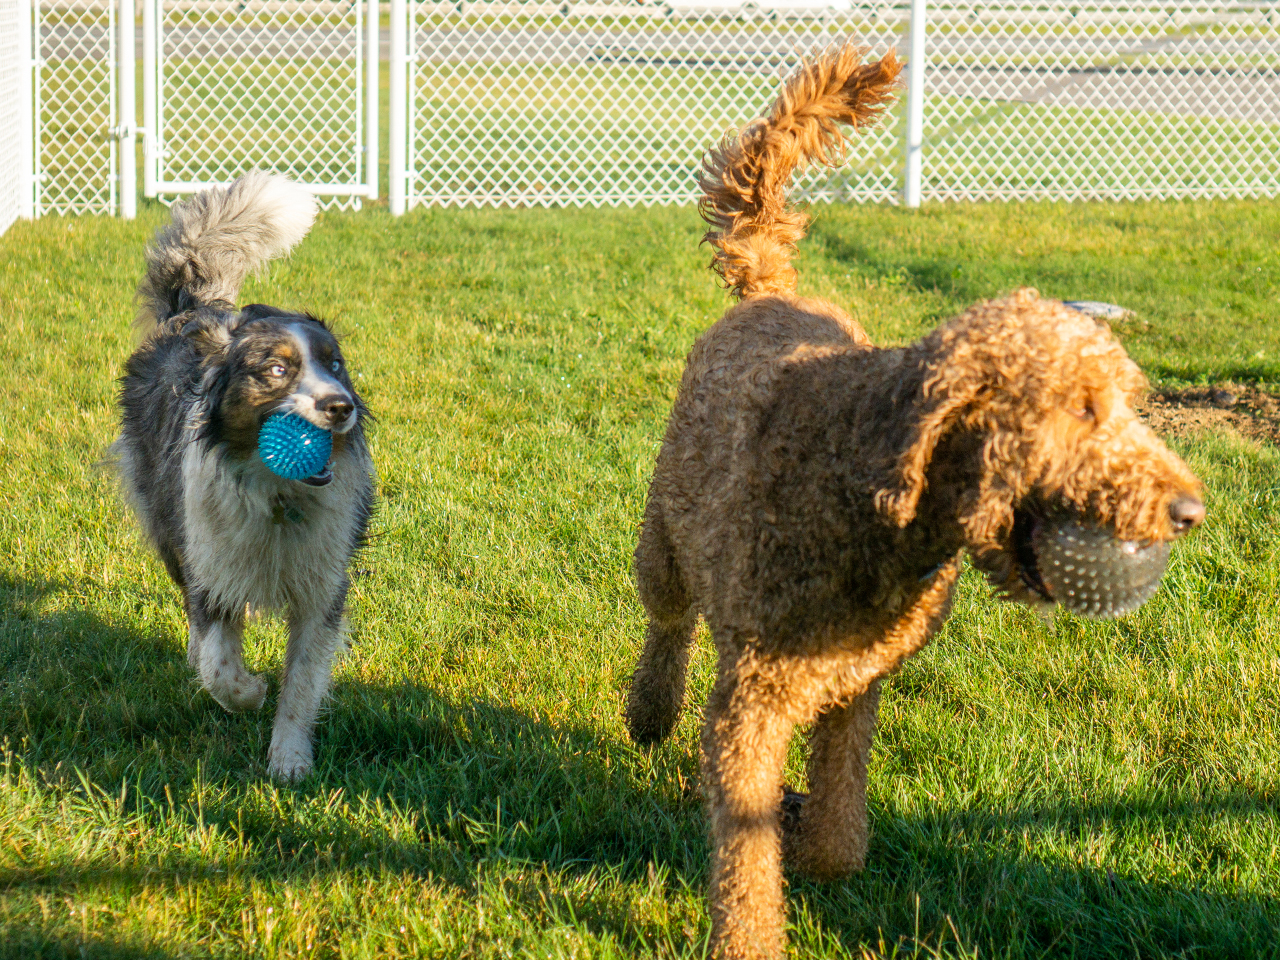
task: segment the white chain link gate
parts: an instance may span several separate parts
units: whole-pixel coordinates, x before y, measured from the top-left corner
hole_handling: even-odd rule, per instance
[[[893,7],[851,11],[847,0],[759,0],[745,9],[713,0],[692,0],[697,6],[637,2],[602,5],[511,3],[442,3],[408,0],[407,93],[403,118],[397,118],[393,85],[391,197],[394,211],[402,188],[404,205],[626,205],[688,202],[696,198],[695,178],[703,149],[725,131],[757,115],[804,54],[852,35],[859,36],[877,56],[901,40],[905,21]],[[855,200],[890,200],[900,188],[900,133],[895,115],[860,139],[851,165],[837,173],[815,172],[803,184],[810,198]],[[393,3],[392,84],[397,84],[396,7]],[[396,147],[403,128],[403,159]],[[403,161],[403,187],[396,181]]]
[[[34,214],[114,214],[117,210],[117,106],[116,83],[117,59],[116,0],[61,0],[34,4],[34,48],[36,52],[34,102]]]
[[[812,172],[801,188],[811,199],[896,200],[904,176],[901,132],[914,133],[905,186],[908,204],[925,200],[1110,199],[1276,195],[1280,185],[1280,4],[1266,3],[1024,0],[930,4],[882,3],[851,8],[848,0],[636,0],[625,4],[451,3],[406,0],[407,33],[399,39],[393,1],[391,198],[394,211],[418,204],[586,205],[684,202],[695,198],[694,178],[702,150],[725,130],[759,114],[801,55],[852,34],[878,54],[891,44],[907,55],[912,6],[922,26],[924,77],[915,125],[898,123],[906,104],[877,131],[857,139],[851,166],[837,173]]]
[[[288,175],[318,195],[330,197],[329,205],[358,208],[362,197],[377,197],[377,0],[147,0],[144,16],[144,116],[147,129],[143,189],[148,197],[187,193],[230,180],[255,166]]]
[[[1037,2],[930,3],[926,41],[927,70],[924,92],[921,196],[927,200],[1114,199],[1273,196],[1280,192],[1280,5],[1273,3],[1173,2]]]

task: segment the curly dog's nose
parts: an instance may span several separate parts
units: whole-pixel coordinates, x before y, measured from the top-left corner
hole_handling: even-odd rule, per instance
[[[1175,500],[1169,507],[1169,513],[1176,535],[1182,535],[1195,528],[1204,520],[1206,513],[1204,505],[1198,498],[1191,496],[1182,496]]]

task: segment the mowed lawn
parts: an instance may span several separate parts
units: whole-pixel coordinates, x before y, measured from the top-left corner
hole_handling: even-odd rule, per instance
[[[351,600],[352,641],[318,732],[316,773],[299,787],[278,787],[264,775],[274,693],[261,715],[226,715],[187,669],[181,599],[143,542],[101,460],[115,432],[114,387],[131,344],[131,300],[146,240],[165,214],[149,205],[137,221],[50,218],[16,225],[0,240],[0,521],[0,957],[697,957],[705,953],[707,845],[697,771],[698,710],[714,666],[705,637],[693,657],[690,708],[671,742],[650,753],[632,747],[620,711],[644,624],[628,571],[646,486],[689,345],[729,302],[713,282],[693,209],[325,214],[295,255],[249,283],[242,299],[313,310],[336,323],[371,410],[381,505]],[[1280,450],[1230,434],[1202,434],[1173,442],[1207,483],[1208,523],[1176,551],[1162,591],[1135,616],[1100,624],[1061,614],[1050,622],[993,599],[981,580],[967,573],[955,614],[934,644],[887,685],[870,780],[872,839],[867,872],[835,885],[789,884],[794,956],[1253,957],[1280,952]],[[973,301],[1028,283],[1057,298],[1111,300],[1137,312],[1115,329],[1154,382],[1172,386],[1228,380],[1280,389],[1280,201],[1127,205],[822,207],[800,258],[802,289],[843,302],[881,343],[906,342]],[[275,675],[284,645],[278,619],[252,623],[246,653],[253,669]],[[803,743],[798,734],[787,776],[802,783]]]

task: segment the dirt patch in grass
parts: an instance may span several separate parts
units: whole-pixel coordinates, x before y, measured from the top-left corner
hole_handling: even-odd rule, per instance
[[[1280,397],[1251,387],[1225,383],[1207,387],[1197,387],[1181,389],[1153,390],[1139,410],[1157,433],[1181,437],[1208,429],[1234,429],[1248,438],[1280,444]]]

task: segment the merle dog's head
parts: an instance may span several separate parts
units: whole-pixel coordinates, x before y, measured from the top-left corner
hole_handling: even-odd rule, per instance
[[[256,303],[245,307],[233,318],[198,315],[187,322],[182,333],[191,339],[205,360],[204,391],[209,413],[206,435],[211,442],[223,443],[231,452],[248,457],[257,446],[259,430],[266,419],[275,413],[292,413],[333,434],[335,457],[366,411],[354,388],[337,338],[323,322],[308,314],[287,312]],[[327,483],[328,469],[318,479]]]

